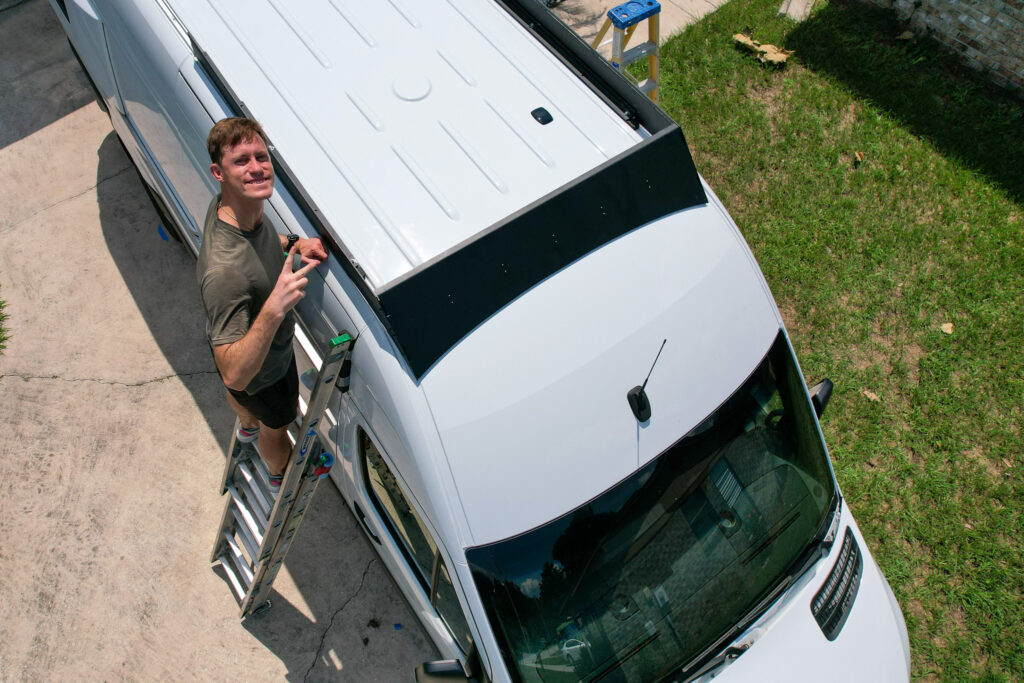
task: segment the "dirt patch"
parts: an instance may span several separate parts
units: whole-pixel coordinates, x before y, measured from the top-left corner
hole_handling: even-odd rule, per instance
[[[740,227],[749,241],[750,237],[744,229],[751,207],[756,207],[762,203],[768,186],[768,182],[763,175],[757,174],[754,178],[744,185],[743,191],[727,193],[723,190],[719,196]],[[720,166],[720,170],[725,170],[725,166]]]
[[[954,626],[958,632],[966,632],[967,628],[965,615],[959,606],[954,605],[949,611],[947,616],[950,618],[953,628]]]
[[[789,101],[783,85],[783,77],[781,73],[776,73],[772,79],[770,85],[766,86],[753,85],[748,92],[750,99],[762,105],[770,130],[770,141],[775,142],[781,140],[784,136],[780,131],[777,122],[779,117],[787,116],[786,109]]]
[[[998,480],[1004,476],[1005,470],[1003,463],[995,461],[993,459],[986,457],[983,447],[979,444],[961,453],[969,460],[983,467],[988,475],[994,480]]]
[[[909,462],[919,468],[923,468],[925,464],[924,458],[911,447],[906,447],[904,451]]]
[[[839,129],[845,132],[850,130],[855,122],[857,109],[855,103],[851,102],[844,110],[839,121]]]
[[[902,360],[907,365],[908,371],[908,380],[915,385],[919,383],[920,367],[920,361],[925,356],[925,352],[920,345],[915,342],[912,342],[903,346]]]
[[[887,346],[891,347],[891,343],[878,335],[872,335],[871,340],[871,347],[857,349],[856,355],[850,359],[855,369],[862,372],[875,367],[879,368],[883,375],[887,376],[891,370],[891,366],[889,362],[889,358],[891,354],[891,349],[883,349]]]
[[[797,312],[795,306],[791,300],[784,300],[779,302],[778,303],[778,307],[784,323],[788,329],[797,327]]]
[[[750,99],[763,105],[766,113],[769,117],[774,117],[780,112],[781,106],[780,101],[783,91],[781,76],[777,76],[769,86],[753,86],[749,91]]]
[[[919,623],[924,623],[928,621],[929,617],[922,603],[918,600],[914,599],[907,602],[905,609],[908,615],[914,618]]]

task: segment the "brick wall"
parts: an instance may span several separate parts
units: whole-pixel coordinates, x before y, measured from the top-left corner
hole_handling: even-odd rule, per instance
[[[867,0],[877,5],[894,9],[900,19],[908,21],[915,32],[919,34],[930,32],[932,37],[951,48],[968,65],[987,72],[995,83],[1024,95],[1024,0]]]

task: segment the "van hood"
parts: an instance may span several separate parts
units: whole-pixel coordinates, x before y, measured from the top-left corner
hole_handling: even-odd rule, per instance
[[[585,503],[644,465],[689,431],[731,394],[764,357],[781,325],[777,309],[746,245],[727,213],[713,202],[675,213],[636,229],[594,251],[529,290],[462,339],[424,377],[421,384],[433,415],[475,546],[496,541],[530,530]],[[627,391],[643,383],[664,340],[664,347],[645,388],[653,411],[649,420],[639,424],[627,403]]]

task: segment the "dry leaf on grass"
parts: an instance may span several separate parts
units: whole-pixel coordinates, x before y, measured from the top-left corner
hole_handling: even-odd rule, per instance
[[[789,56],[793,54],[793,51],[788,51],[770,44],[763,44],[743,34],[734,34],[733,38],[735,43],[739,46],[757,56],[758,61],[775,66],[781,66],[785,64]]]
[[[952,323],[945,323],[940,326],[941,331],[946,334],[951,335],[954,327]]]
[[[872,402],[876,402],[880,401],[880,397],[872,391],[864,389],[866,390],[862,390],[862,394]]]
[[[854,166],[857,167],[864,161],[865,157],[864,153],[860,151],[854,151]]]

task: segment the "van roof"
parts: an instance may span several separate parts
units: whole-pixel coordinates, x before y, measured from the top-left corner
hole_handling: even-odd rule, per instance
[[[469,316],[460,307],[466,298],[452,286],[463,274],[450,266],[433,273],[429,291],[412,278],[460,251],[498,225],[538,205],[553,194],[644,145],[651,134],[607,105],[607,98],[585,82],[508,7],[516,2],[469,2],[461,0],[289,3],[274,0],[169,2],[232,104],[262,122],[275,150],[275,161],[318,215],[329,218],[329,234],[355,268],[365,292],[383,306],[382,316],[418,376],[455,342],[515,296],[572,260],[570,256],[522,279],[502,295],[477,303]],[[424,336],[423,322],[396,311],[424,311],[428,320],[438,319],[432,308],[450,308],[456,297],[454,320],[434,324],[433,347],[423,352],[412,338]],[[492,265],[509,273],[510,252],[535,251],[538,245],[509,244],[505,238],[481,250]],[[704,200],[694,169],[689,175],[690,194]],[[569,237],[551,235],[558,252]],[[462,283],[476,297],[481,282]],[[601,245],[585,238],[584,251]],[[519,12],[538,12],[519,2]],[[423,302],[424,293],[433,295],[433,305]],[[469,252],[471,262],[479,262],[481,254]],[[623,230],[640,225],[631,219]]]

